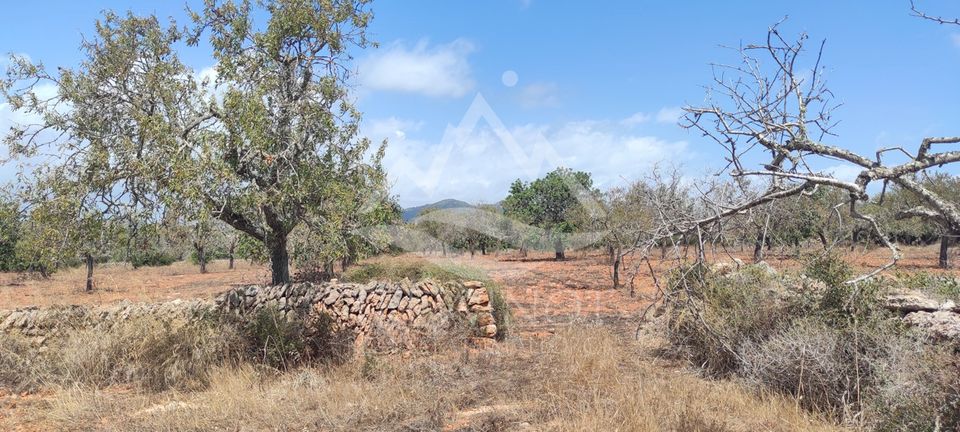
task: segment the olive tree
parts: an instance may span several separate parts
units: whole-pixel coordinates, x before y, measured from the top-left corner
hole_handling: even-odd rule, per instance
[[[110,197],[97,204],[102,209],[124,209],[107,213],[156,215],[161,207],[198,207],[263,245],[269,256],[274,284],[289,281],[288,235],[307,219],[324,220],[333,205],[330,191],[342,183],[349,173],[381,162],[368,156],[369,141],[358,137],[359,114],[349,101],[348,90],[350,52],[371,45],[364,32],[372,16],[365,0],[334,0],[314,3],[300,0],[230,1],[206,0],[201,10],[191,11],[192,25],[185,29],[172,21],[165,23],[154,16],[119,15],[108,11],[97,23],[95,35],[81,42],[82,63],[54,71],[24,58],[17,58],[2,89],[12,107],[34,114],[40,121],[15,127],[5,138],[14,157],[28,157],[46,151],[60,156],[46,165],[76,173],[69,180],[93,185]],[[179,53],[188,46],[199,46],[203,39],[209,44],[215,79],[199,79],[200,73],[180,61]],[[42,93],[51,85],[57,89],[52,97]]]

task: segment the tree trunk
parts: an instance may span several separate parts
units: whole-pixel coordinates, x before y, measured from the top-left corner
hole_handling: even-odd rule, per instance
[[[622,258],[618,252],[614,258],[613,265],[613,283],[614,289],[619,288],[620,284],[620,280],[619,275]]]
[[[560,261],[565,259],[564,246],[560,237],[561,236],[557,236],[554,241],[555,257],[555,261]]]
[[[201,246],[197,246],[196,249],[198,258],[199,268],[200,273],[203,274],[207,273],[207,268],[206,266],[207,262],[205,252],[205,247]]]
[[[487,251],[485,243],[480,245],[481,254],[483,255],[487,255]]]
[[[939,267],[945,269],[950,268],[949,256],[948,251],[950,239],[951,238],[949,234],[941,235],[940,241],[939,258]]]
[[[234,262],[235,260],[235,254],[236,244],[235,242],[230,244],[229,251],[229,260],[228,269],[230,270],[234,270],[235,266]]]
[[[267,238],[267,245],[270,255],[272,279],[272,284],[276,285],[285,284],[290,282],[289,264],[289,257],[287,249],[287,239],[286,235]]]
[[[86,269],[87,273],[85,289],[86,292],[92,292],[94,288],[93,285],[93,281],[94,259],[91,253],[86,253],[85,256]]]
[[[755,244],[753,256],[753,260],[755,263],[763,260],[763,247],[765,240],[765,236],[763,232],[759,232]]]

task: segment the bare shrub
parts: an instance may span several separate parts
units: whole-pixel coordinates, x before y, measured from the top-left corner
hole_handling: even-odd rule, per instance
[[[0,388],[4,388],[19,392],[37,389],[43,383],[46,365],[40,357],[40,353],[37,347],[25,338],[5,333],[0,333]]]
[[[875,388],[870,389],[871,404],[866,407],[868,421],[874,430],[888,431],[941,430],[960,430],[960,359],[948,349],[930,346],[921,341],[904,338],[890,344],[887,357],[878,359],[874,364],[879,381]]]
[[[856,347],[850,346],[850,341],[837,331],[816,320],[799,320],[785,331],[761,342],[744,346],[741,352],[744,362],[741,374],[755,385],[781,393],[793,395],[806,408],[829,413],[840,418],[845,412],[856,412],[860,395],[859,390],[871,374],[865,358],[856,356]]]
[[[702,265],[679,269],[670,283],[672,290],[665,296],[668,308],[667,333],[675,352],[712,375],[722,376],[736,372],[741,366],[740,353],[744,345],[764,340],[787,326],[792,316],[790,309],[795,306],[785,300],[780,291],[777,280],[758,266],[748,266],[745,271],[724,275],[715,274]]]

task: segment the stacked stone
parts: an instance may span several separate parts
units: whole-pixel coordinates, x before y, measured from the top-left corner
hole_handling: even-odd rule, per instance
[[[933,341],[954,344],[960,344],[960,306],[950,300],[943,301],[931,298],[919,293],[905,293],[891,295],[886,298],[885,307],[890,310],[899,313],[907,324],[918,328],[925,333]]]
[[[480,282],[472,281],[461,284],[442,284],[428,280],[414,283],[404,279],[399,282],[372,281],[366,284],[342,283],[302,283],[267,286],[254,285],[235,288],[220,295],[213,300],[176,300],[158,303],[123,303],[116,305],[95,307],[73,306],[42,308],[32,307],[0,312],[0,331],[36,337],[46,337],[68,330],[84,328],[111,328],[121,322],[138,317],[150,316],[169,321],[184,321],[213,312],[229,313],[242,316],[247,316],[266,308],[277,310],[290,319],[312,313],[324,313],[332,317],[339,328],[349,329],[359,336],[384,329],[405,339],[411,330],[424,329],[439,329],[449,323],[453,314],[458,313],[477,325],[477,334],[486,337],[495,337],[497,333],[487,291]]]
[[[68,330],[88,328],[109,329],[122,322],[137,318],[149,316],[169,321],[185,321],[212,310],[214,305],[208,301],[197,300],[187,301],[178,299],[159,303],[139,303],[123,302],[117,305],[88,307],[75,305],[50,307],[46,308],[32,307],[0,311],[0,331],[34,337],[48,337]]]
[[[452,284],[442,284],[427,280],[414,283],[407,280],[397,282],[372,281],[366,284],[334,283],[313,284],[309,283],[291,284],[271,287],[255,286],[242,287],[227,292],[216,298],[216,303],[221,310],[240,315],[252,313],[264,308],[273,308],[285,314],[291,319],[297,314],[310,313],[325,313],[332,317],[340,327],[355,331],[359,335],[367,334],[375,327],[395,329],[404,328],[424,328],[443,325],[448,322],[451,313],[455,311],[468,315],[471,320],[476,322],[480,334],[486,337],[495,337],[496,333],[487,292],[482,283],[474,281],[466,282],[462,285]],[[463,307],[453,307],[461,302]]]
[[[497,328],[490,303],[488,290],[478,281],[469,281],[462,284],[466,290],[457,303],[456,310],[461,313],[469,314],[475,322],[480,336],[485,337],[492,338],[497,335]]]

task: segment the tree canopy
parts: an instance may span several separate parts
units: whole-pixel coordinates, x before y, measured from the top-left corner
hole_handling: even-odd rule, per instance
[[[382,176],[382,151],[371,151],[371,142],[358,136],[359,112],[351,105],[348,90],[350,51],[372,45],[365,32],[372,15],[365,0],[336,0],[330,1],[270,0],[257,3],[207,0],[201,10],[191,12],[192,24],[186,27],[150,16],[106,12],[96,27],[96,35],[82,42],[83,61],[75,68],[61,67],[55,72],[22,57],[16,58],[1,89],[13,108],[31,113],[41,121],[17,126],[4,138],[14,158],[24,158],[53,153],[33,174],[30,194],[36,202],[54,197],[68,207],[53,213],[59,217],[134,223],[173,209],[207,215],[220,220],[263,244],[270,257],[273,283],[289,282],[288,235],[305,221],[341,220],[343,200],[365,203],[384,197],[383,182],[363,179]],[[216,77],[206,78],[180,61],[179,51],[208,41]],[[49,83],[57,88],[54,96],[43,93]],[[346,198],[342,191],[351,187],[356,191]]]

